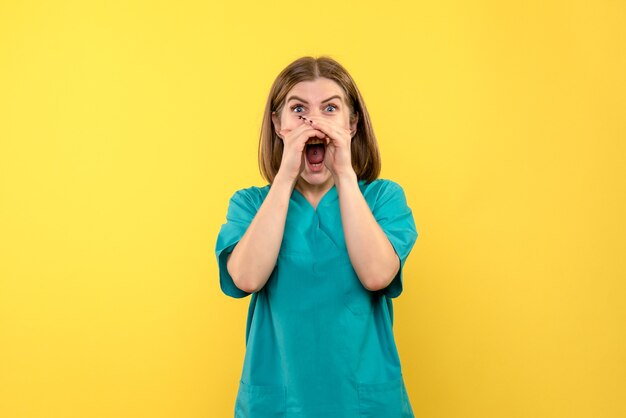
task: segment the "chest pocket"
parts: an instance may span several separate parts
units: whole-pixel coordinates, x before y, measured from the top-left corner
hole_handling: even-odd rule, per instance
[[[286,415],[286,387],[283,385],[252,385],[241,380],[239,386],[235,407],[235,418],[284,418]]]

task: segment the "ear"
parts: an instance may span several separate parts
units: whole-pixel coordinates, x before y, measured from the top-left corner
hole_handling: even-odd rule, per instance
[[[274,127],[274,129],[277,135],[282,138],[281,134],[280,133],[281,127],[280,123],[280,119],[274,110],[271,115],[272,120]]]
[[[351,117],[350,126],[351,136],[354,137],[355,133],[356,135],[358,121],[359,119],[359,115],[356,111]]]

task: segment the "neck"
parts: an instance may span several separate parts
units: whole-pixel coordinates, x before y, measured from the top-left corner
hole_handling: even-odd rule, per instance
[[[297,181],[295,187],[301,194],[305,196],[309,196],[313,197],[322,195],[332,188],[334,184],[334,179],[331,175],[328,180],[324,183],[317,185],[308,183],[300,177]]]

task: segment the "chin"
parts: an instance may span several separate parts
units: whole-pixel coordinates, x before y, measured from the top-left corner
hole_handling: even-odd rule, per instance
[[[332,176],[332,174],[328,168],[324,166],[323,170],[319,172],[312,172],[308,170],[308,167],[302,172],[301,177],[303,180],[310,184],[314,184],[318,185],[326,183]]]

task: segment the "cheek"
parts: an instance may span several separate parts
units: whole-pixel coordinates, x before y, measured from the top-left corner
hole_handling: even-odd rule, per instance
[[[296,117],[297,118],[287,118],[287,120],[283,121],[283,126],[287,129],[293,130],[303,124],[304,124],[304,121]]]
[[[347,114],[346,114],[343,120],[343,128],[346,129],[350,130],[350,116]]]

